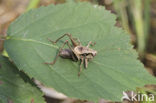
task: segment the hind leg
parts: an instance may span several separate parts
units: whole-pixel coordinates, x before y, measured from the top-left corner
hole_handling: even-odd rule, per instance
[[[68,41],[65,41],[61,48],[60,48],[58,53],[53,61],[49,63],[47,62],[44,63],[47,64],[51,65],[55,64],[60,54],[60,50],[61,52],[64,47],[66,43],[67,45]]]

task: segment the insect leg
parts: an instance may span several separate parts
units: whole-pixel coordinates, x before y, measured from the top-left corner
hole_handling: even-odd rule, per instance
[[[59,50],[58,54],[57,54],[55,59],[54,60],[54,61],[49,63],[45,62],[45,64],[49,64],[52,65],[56,63],[56,61],[58,58],[60,54],[60,50],[61,52],[66,43],[68,43],[67,39]]]
[[[90,45],[93,46],[97,43],[95,41],[94,43],[90,41],[86,47],[89,47]]]
[[[56,43],[61,39],[66,36],[71,37],[71,36],[72,35],[67,33],[63,35],[54,41],[49,39],[48,37],[48,40],[54,44]]]
[[[85,56],[85,62],[84,60],[85,64],[85,68],[89,67],[88,66],[88,60]]]
[[[48,38],[47,38],[49,42],[52,42],[50,43],[54,44],[56,43],[52,40]]]
[[[84,60],[84,59],[85,58],[81,57],[80,70],[78,74],[79,77],[81,72],[82,71],[82,67]]]
[[[79,61],[79,56],[75,53],[73,49],[69,43],[68,41],[67,43],[68,47],[71,49],[78,59]]]
[[[82,45],[79,39],[77,40],[80,46],[81,45]]]
[[[73,51],[73,49],[70,44],[71,43],[67,42],[68,47]]]

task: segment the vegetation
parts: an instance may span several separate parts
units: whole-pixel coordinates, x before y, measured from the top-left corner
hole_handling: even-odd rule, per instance
[[[83,2],[73,2],[73,0],[67,0],[69,2],[58,5],[51,5],[34,9],[40,5],[40,0],[31,0],[24,14],[17,18],[9,27],[7,31],[7,35],[4,45],[5,53],[9,57],[0,57],[0,62],[1,66],[0,73],[0,102],[5,103],[10,100],[16,103],[43,103],[45,102],[39,89],[33,82],[32,78],[40,81],[44,86],[52,88],[64,94],[68,97],[97,102],[100,98],[113,101],[121,101],[123,91],[135,91],[143,94],[147,94],[147,91],[151,93],[155,94],[155,91],[144,88],[144,85],[149,84],[155,84],[156,80],[154,76],[150,75],[144,68],[142,64],[138,59],[137,52],[135,51],[130,43],[130,35],[128,34],[136,33],[137,37],[137,49],[141,60],[144,60],[147,49],[147,41],[149,37],[150,16],[149,15],[150,1],[132,0],[117,0],[112,2],[124,29],[115,26],[116,22],[116,16],[102,6],[102,2],[96,0],[91,3]],[[79,67],[80,62],[74,62],[71,60],[59,58],[55,65],[46,65],[45,62],[51,62],[55,57],[59,48],[67,38],[62,39],[62,41],[56,44],[53,44],[46,39],[49,38],[54,40],[66,33],[71,33],[74,38],[77,38],[81,41],[82,45],[87,45],[89,41],[96,42],[96,45],[92,48],[98,51],[98,54],[89,63],[87,69],[82,70],[80,77],[78,77]],[[142,9],[144,4],[144,12]],[[13,77],[14,81],[10,81]],[[141,101],[144,103],[148,101]],[[98,2],[101,5],[97,5]],[[65,48],[69,48],[66,45]],[[3,90],[7,90],[4,93]],[[60,1],[61,3],[65,1]]]

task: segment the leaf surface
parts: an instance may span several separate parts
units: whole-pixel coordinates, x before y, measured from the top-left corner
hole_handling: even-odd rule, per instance
[[[20,73],[16,67],[12,64],[10,63],[8,59],[1,56],[0,57],[0,66],[1,64],[0,71],[0,103],[45,103],[44,101],[43,94],[34,86],[33,86],[28,82],[26,82],[21,78]]]
[[[15,63],[20,70],[24,70],[29,76],[34,78],[42,82],[46,86],[55,88],[57,91],[61,92],[70,97],[73,97],[81,99],[93,100],[95,101],[101,98],[110,100],[119,101],[122,96],[122,92],[126,90],[133,90],[137,87],[146,84],[155,83],[156,81],[144,68],[142,64],[137,60],[137,55],[129,43],[129,36],[122,29],[115,27],[115,16],[108,11],[105,10],[104,7],[88,4],[90,3],[65,3],[67,4],[55,5],[57,6],[51,5],[47,7],[42,7],[24,14],[11,24],[8,30],[9,39],[5,41],[5,47],[10,57]],[[60,42],[55,45],[51,44],[47,39],[48,38],[55,40],[59,37],[66,33],[71,33],[73,37],[80,39],[82,45],[87,45],[89,41],[96,42],[95,46],[90,48],[97,50],[98,52],[97,56],[93,60],[89,62],[88,68],[83,70],[80,77],[77,76],[79,69],[79,62],[74,62],[70,60],[59,58],[56,63],[56,64],[52,66],[43,64],[45,62],[49,62],[53,61],[59,48],[65,40],[69,40],[67,37],[63,38]]]

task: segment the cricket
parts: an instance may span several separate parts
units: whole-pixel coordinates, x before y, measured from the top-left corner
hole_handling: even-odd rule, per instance
[[[87,46],[82,46],[82,45],[79,39],[75,38],[73,38],[71,34],[67,33],[63,35],[57,39],[58,40],[52,41],[52,40],[48,38],[48,39],[52,44],[56,44],[59,40],[66,36],[68,36],[72,44],[72,45],[70,44],[68,40],[67,40],[63,43],[62,47],[60,47],[58,54],[57,54],[55,59],[51,62],[50,63],[46,62],[45,63],[45,64],[54,65],[56,62],[59,56],[65,59],[71,59],[71,60],[76,62],[80,61],[80,69],[78,73],[78,75],[79,77],[82,70],[82,66],[83,64],[86,69],[88,66],[88,62],[96,56],[97,52],[97,51],[90,48],[89,49],[90,45],[93,46],[97,43],[94,43],[90,41]],[[66,44],[67,44],[69,48],[63,49]]]

